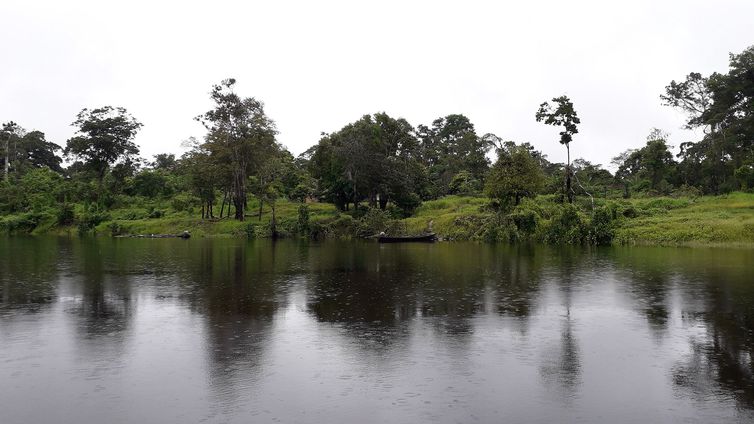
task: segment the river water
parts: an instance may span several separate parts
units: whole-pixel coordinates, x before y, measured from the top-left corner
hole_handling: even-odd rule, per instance
[[[671,422],[694,423],[754,422],[754,250],[737,249],[512,247],[456,243],[382,245],[359,242],[312,243],[227,240],[133,239],[1,238],[0,243],[0,423],[386,423],[559,422],[616,423]]]

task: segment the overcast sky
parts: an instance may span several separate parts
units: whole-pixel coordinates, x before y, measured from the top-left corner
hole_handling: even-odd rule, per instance
[[[135,139],[145,157],[162,152],[181,153],[181,142],[189,136],[201,137],[205,131],[192,118],[212,107],[208,97],[211,85],[227,77],[236,77],[238,94],[263,100],[268,115],[278,124],[279,141],[297,155],[318,141],[320,132],[333,132],[365,114],[383,111],[406,119],[415,126],[455,112],[469,116],[480,135],[489,132],[517,142],[529,141],[554,161],[565,161],[565,149],[557,143],[557,129],[535,122],[534,113],[541,102],[566,93],[572,100],[582,123],[572,145],[573,156],[604,164],[625,149],[640,147],[653,126],[669,131],[671,145],[695,139],[694,134],[681,130],[683,115],[659,103],[664,86],[690,72],[727,72],[728,52],[738,53],[754,43],[754,1],[532,1],[522,2],[428,1],[177,1],[65,1],[1,0],[0,9],[0,121],[14,120],[26,129],[39,129],[60,146],[75,132],[70,125],[80,109],[109,105],[126,107],[145,126]]]

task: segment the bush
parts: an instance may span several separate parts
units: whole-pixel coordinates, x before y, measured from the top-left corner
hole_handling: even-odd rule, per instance
[[[588,239],[591,244],[602,245],[607,245],[611,243],[614,236],[613,215],[613,211],[608,207],[602,207],[596,209],[590,222]]]
[[[298,206],[297,232],[300,234],[308,234],[309,230],[310,216],[309,208],[307,204],[302,204]]]
[[[377,208],[371,208],[359,219],[358,223],[357,236],[362,237],[367,237],[375,235],[387,230],[388,223],[391,218],[388,212]]]
[[[339,214],[339,215],[321,220],[311,222],[309,237],[315,240],[320,240],[330,238],[349,238],[356,233],[358,224],[350,215],[344,214]]]
[[[539,216],[535,211],[528,209],[518,208],[509,216],[519,233],[526,236],[534,234],[536,232]]]
[[[17,215],[13,215],[0,219],[0,228],[10,234],[17,233],[31,233],[42,221],[49,220],[53,220],[54,218],[51,214],[44,212],[30,212]]]
[[[398,209],[397,218],[405,218],[411,216],[421,204],[421,198],[417,194],[413,193],[404,193],[397,196],[392,200],[394,204]]]
[[[63,203],[57,210],[57,217],[56,221],[58,225],[65,226],[72,225],[75,220],[75,214],[73,205],[67,203]]]
[[[108,225],[108,229],[109,229],[112,237],[117,236],[122,234],[123,232],[123,228],[119,223],[114,221]]]
[[[150,210],[148,214],[148,218],[153,219],[155,219],[160,218],[164,216],[164,212],[163,211],[152,208],[150,208]]]
[[[543,238],[543,242],[554,244],[581,244],[589,233],[579,211],[572,205],[568,204],[564,204],[556,213],[544,229]]]
[[[638,211],[632,206],[630,206],[623,210],[623,216],[627,218],[635,218],[639,216]]]
[[[80,234],[84,234],[94,229],[98,225],[103,222],[109,219],[109,215],[103,212],[93,211],[89,211],[80,215],[77,221],[78,226],[78,230]]]
[[[701,192],[697,187],[686,185],[688,184],[684,184],[677,189],[672,193],[676,197],[689,197],[695,199],[703,194]]]
[[[476,179],[473,176],[469,171],[464,170],[454,175],[449,184],[449,194],[462,195],[471,195],[480,191],[481,189],[481,183]]]
[[[193,212],[193,205],[197,204],[201,201],[199,199],[193,196],[184,193],[180,193],[172,197],[171,206],[175,211],[180,212],[185,211],[191,213]]]

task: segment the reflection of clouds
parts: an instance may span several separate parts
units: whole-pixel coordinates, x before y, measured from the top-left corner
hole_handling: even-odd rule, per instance
[[[754,291],[745,273],[730,264],[743,263],[743,258],[699,257],[678,249],[672,254],[636,250],[521,247],[456,244],[394,246],[360,243],[317,244],[250,242],[235,240],[99,240],[59,244],[60,256],[44,256],[48,268],[15,285],[6,276],[23,274],[24,268],[0,259],[1,336],[55,323],[63,330],[54,342],[68,359],[78,392],[91,397],[88,408],[105,413],[122,393],[140,402],[139,410],[173,423],[177,409],[211,421],[302,419],[338,422],[364,420],[364,410],[375,421],[465,421],[474,413],[481,422],[573,420],[614,409],[635,420],[654,421],[677,416],[692,417],[703,408],[713,418],[740,418],[753,409],[752,342]],[[177,399],[188,393],[192,404]]]

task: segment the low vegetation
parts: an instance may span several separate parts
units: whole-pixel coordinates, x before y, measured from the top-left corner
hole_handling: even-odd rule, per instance
[[[628,199],[595,199],[594,210],[587,199],[581,199],[572,205],[561,203],[558,196],[544,195],[526,199],[503,214],[489,198],[474,196],[450,196],[422,203],[412,217],[402,218],[396,210],[382,210],[364,205],[345,212],[328,203],[303,203],[280,200],[276,206],[277,236],[313,239],[351,239],[369,237],[384,231],[393,234],[417,234],[432,230],[443,240],[468,240],[484,242],[523,242],[557,244],[596,244],[690,246],[699,245],[754,246],[754,193],[735,192],[726,195],[694,197],[640,197]],[[271,206],[263,206],[262,215],[248,216],[243,222],[230,218],[201,219],[194,208],[176,210],[171,200],[155,201],[134,197],[125,205],[114,207],[105,214],[93,213],[78,205],[69,210],[51,208],[39,211],[0,217],[0,231],[13,234],[54,234],[63,235],[92,234],[100,236],[111,236],[135,234],[178,234],[187,229],[196,237],[227,237],[260,238],[272,236]],[[258,202],[252,201],[248,208],[258,211]]]

